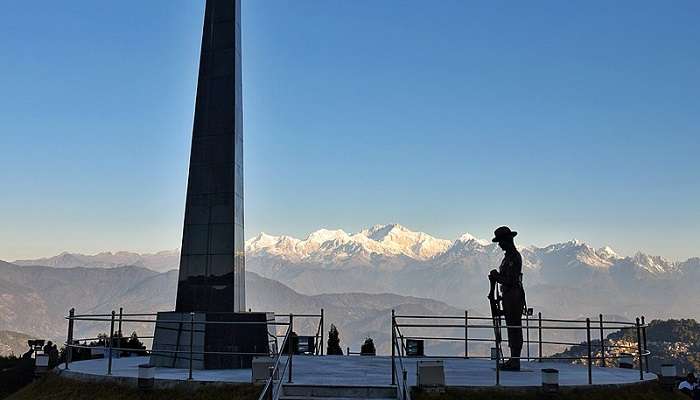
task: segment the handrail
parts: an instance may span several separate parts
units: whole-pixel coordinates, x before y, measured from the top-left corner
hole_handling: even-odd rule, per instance
[[[194,321],[198,325],[214,324],[231,325],[268,325],[285,326],[290,324],[287,322],[265,321]],[[188,321],[180,320],[167,320],[145,319],[138,319],[122,318],[123,322],[157,323],[169,323],[178,324]],[[111,322],[111,319],[107,318],[104,319],[100,318],[86,318],[77,316],[73,317],[68,316],[64,318],[79,321]]]
[[[281,382],[283,382],[284,376],[287,370],[291,357],[288,356],[285,363],[278,380],[279,384],[274,386],[273,386],[276,374],[278,374],[281,356],[282,352],[280,351],[276,356],[269,377],[266,381],[266,383],[257,400],[277,400],[279,397],[281,386]],[[288,328],[283,342],[282,349],[284,349],[288,345],[291,350],[292,344],[290,340],[291,334],[291,328]],[[277,387],[277,393],[275,396],[275,386]]]
[[[427,340],[444,341],[464,341],[465,337],[449,337],[427,336],[402,336],[403,339]],[[527,344],[538,343],[556,345],[563,345],[572,346],[585,345],[587,342],[574,342],[552,341],[540,341],[536,342],[523,340],[523,344]],[[474,338],[470,337],[466,339],[470,342],[495,342],[495,339],[489,338]],[[636,348],[636,344],[631,344],[629,345],[606,345],[607,348]]]
[[[403,327],[422,328],[464,328],[465,324],[442,324],[438,325],[430,324],[413,324],[403,323],[399,325]],[[541,329],[552,330],[585,330],[587,327],[565,326],[542,326]],[[522,325],[501,325],[502,329],[513,328],[520,328],[533,330],[540,329],[534,325],[529,327]],[[493,329],[493,325],[470,325],[467,327],[472,328]],[[609,330],[616,330],[625,329],[625,328],[605,326],[602,329]],[[634,324],[628,328],[635,328]],[[600,329],[598,326],[592,329]]]
[[[275,313],[275,317],[284,317],[288,318],[293,315],[294,318],[318,318],[319,322],[316,331],[312,337],[314,338],[314,344],[313,355],[323,355],[324,333],[323,331],[324,327],[325,315],[324,310],[322,307],[319,314],[297,314],[287,313],[279,314]],[[278,337],[283,337],[281,336],[275,336]]]
[[[449,319],[464,320],[465,316],[447,315],[442,316],[426,315],[396,315],[397,319],[401,318],[406,319]],[[569,320],[561,319],[550,319],[542,318],[541,321],[546,322],[554,322],[577,323],[586,324],[586,319],[573,319]],[[631,321],[625,321],[605,320],[604,323],[624,325],[631,327],[636,327],[635,323]],[[492,317],[482,316],[474,316],[468,315],[465,319],[472,320],[492,320]]]
[[[320,348],[322,353],[322,349],[323,347],[321,341],[318,340],[322,331],[322,319],[319,323],[318,327],[314,336],[314,355],[319,355],[319,350]]]

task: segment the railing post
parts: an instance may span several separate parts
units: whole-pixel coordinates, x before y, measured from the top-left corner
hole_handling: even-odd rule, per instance
[[[121,337],[123,337],[122,330],[122,321],[123,311],[123,307],[120,307],[119,311],[118,328],[118,335]]]
[[[502,357],[500,344],[496,340],[496,368],[495,366],[496,374],[496,386],[500,386],[500,361],[501,357]]]
[[[403,382],[403,386],[402,390],[403,394],[402,400],[408,399],[407,398],[407,387],[406,389],[407,383],[407,371],[404,369],[403,368],[402,374]]]
[[[268,368],[269,374],[270,383],[267,387],[268,393],[268,397],[267,395],[268,400],[273,400],[274,376],[274,366],[273,368],[272,366]]]
[[[644,358],[645,366],[645,370],[648,374],[649,370],[648,351],[647,346],[646,327],[645,318],[644,316],[641,317],[642,331],[643,349],[645,354]]]
[[[465,358],[469,358],[468,339],[468,310],[465,310],[464,321],[464,344]]]
[[[396,351],[395,346],[396,342],[395,323],[395,311],[396,310],[392,309],[391,314],[391,350],[392,348],[391,355],[391,384],[394,385],[396,384],[396,380],[395,351]]]
[[[72,358],[73,333],[74,327],[74,321],[75,309],[71,308],[69,311],[69,316],[67,338],[66,344],[65,361],[65,369],[68,370],[69,368],[69,363],[71,362]]]
[[[325,330],[324,321],[324,310],[325,309],[321,308],[321,344],[320,354],[323,355],[324,355],[324,328]]]
[[[606,367],[605,347],[604,326],[603,315],[599,313],[600,335],[601,357],[601,366]]]
[[[400,347],[398,342],[397,345],[398,347],[399,345],[399,356],[401,357],[405,357],[405,351],[406,347],[405,342],[405,338],[403,334],[401,333],[399,333],[400,345]]]
[[[288,350],[289,364],[289,368],[288,383],[292,383],[293,359],[294,348],[293,331],[293,314],[290,313],[289,320]]]
[[[530,333],[529,324],[529,313],[527,309],[525,314],[526,320],[526,353],[528,362],[530,362],[530,338],[529,331]]]
[[[113,350],[112,352],[113,344],[114,332],[116,312],[113,310],[111,313],[110,335],[109,337],[108,360],[108,366],[107,375],[111,375],[112,370],[112,366]]]
[[[543,357],[542,350],[542,313],[538,311],[538,356],[539,362],[542,362],[542,355]]]
[[[591,333],[591,329],[590,318],[586,318],[587,341],[587,356],[588,378],[588,384],[591,385],[592,383],[592,356]]]
[[[194,331],[194,325],[195,313],[190,311],[190,319],[189,352],[189,367],[188,380],[193,380],[193,358],[194,350],[193,352],[194,336],[195,332]],[[204,359],[204,354],[203,357]]]
[[[640,319],[638,316],[636,319],[637,344],[639,357],[639,366],[640,380],[644,379],[643,373],[644,374],[643,356],[641,336]]]

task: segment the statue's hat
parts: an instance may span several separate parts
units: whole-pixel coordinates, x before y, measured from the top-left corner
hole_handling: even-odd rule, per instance
[[[511,231],[510,227],[505,226],[501,226],[494,231],[494,236],[495,236],[492,240],[492,242],[499,242],[504,239],[511,239],[517,235],[517,231]]]

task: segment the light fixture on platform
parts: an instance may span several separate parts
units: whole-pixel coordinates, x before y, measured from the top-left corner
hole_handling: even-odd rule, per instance
[[[668,389],[673,389],[676,385],[677,373],[677,369],[675,364],[669,363],[665,363],[661,365],[661,376],[660,378],[662,386]]]

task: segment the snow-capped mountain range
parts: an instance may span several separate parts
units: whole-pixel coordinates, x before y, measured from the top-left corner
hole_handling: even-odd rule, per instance
[[[422,232],[413,232],[398,224],[376,225],[370,228],[351,235],[341,229],[335,230],[321,229],[312,233],[304,240],[288,236],[273,236],[262,233],[246,242],[246,253],[252,255],[265,253],[296,261],[309,260],[320,261],[328,263],[342,263],[361,257],[369,258],[378,256],[391,257],[403,256],[418,260],[426,260],[444,252],[454,243],[450,240],[438,239]]]
[[[465,234],[453,240],[440,239],[423,232],[414,232],[399,224],[377,225],[353,234],[338,230],[319,230],[302,239],[286,236],[273,236],[262,233],[246,242],[247,269],[282,282],[303,293],[312,294],[348,292],[391,293],[432,298],[457,306],[484,305],[484,292],[489,287],[486,278],[489,270],[498,266],[503,254],[496,244]],[[570,316],[573,310],[579,313],[604,311],[625,314],[657,311],[661,316],[670,310],[680,317],[696,311],[685,303],[689,292],[696,292],[693,282],[700,282],[700,257],[677,262],[641,253],[626,257],[619,255],[609,246],[596,249],[582,241],[572,240],[543,247],[528,246],[519,248],[523,257],[524,281],[530,303],[547,309],[549,314]]]
[[[345,266],[350,268],[358,266],[364,263],[380,267],[387,259],[404,257],[417,262],[431,262],[438,264],[465,257],[470,257],[477,253],[501,254],[496,245],[487,240],[479,239],[467,233],[454,240],[440,239],[423,232],[414,232],[399,224],[373,225],[354,234],[349,234],[341,229],[334,230],[322,229],[313,232],[304,240],[285,235],[275,236],[262,233],[246,241],[246,257],[271,257],[297,263],[310,263],[320,267],[335,269]],[[641,272],[653,275],[660,275],[676,271],[682,263],[673,262],[660,257],[638,253],[631,257],[621,257],[609,246],[596,249],[585,243],[577,240],[572,240],[567,242],[555,244],[542,248],[531,246],[518,248],[523,255],[525,268],[535,270],[542,266],[542,258],[556,255],[566,259],[564,264],[578,263],[594,269],[608,269],[622,260],[628,260],[637,266]]]

